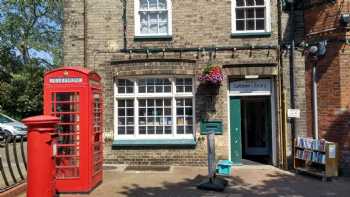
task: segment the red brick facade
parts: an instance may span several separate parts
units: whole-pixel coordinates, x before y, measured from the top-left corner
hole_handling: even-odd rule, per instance
[[[350,1],[338,1],[334,4],[330,3],[325,3],[321,5],[316,5],[309,9],[305,10],[305,34],[308,44],[322,40],[328,40],[327,52],[325,56],[321,58],[317,61],[318,107],[318,111],[319,137],[338,143],[340,148],[341,164],[342,172],[347,174],[350,170],[350,100],[350,47],[344,42],[347,38],[348,30],[340,25],[340,17],[341,13],[348,13],[350,10]],[[310,56],[306,55],[306,88],[308,135],[312,137],[312,66],[315,62]]]

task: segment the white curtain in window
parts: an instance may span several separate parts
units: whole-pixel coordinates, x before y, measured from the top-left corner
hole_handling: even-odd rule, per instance
[[[136,23],[140,22],[138,23],[140,24],[136,24],[137,28],[139,28],[139,33],[142,35],[166,35],[170,34],[169,29],[169,6],[167,2],[167,0],[137,0],[139,4],[137,12],[138,14],[137,18],[140,20],[136,20]]]

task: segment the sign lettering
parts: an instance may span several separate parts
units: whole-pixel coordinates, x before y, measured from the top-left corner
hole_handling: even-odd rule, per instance
[[[76,77],[75,78],[71,77],[73,78],[50,78],[49,81],[50,83],[54,83],[58,84],[63,83],[80,83],[82,82],[82,78],[78,77],[80,78]]]
[[[291,118],[300,118],[300,109],[288,109],[288,113],[287,111],[288,115],[288,117]]]
[[[233,94],[271,94],[271,80],[269,79],[255,79],[253,80],[244,80],[234,81],[230,82],[230,93]]]

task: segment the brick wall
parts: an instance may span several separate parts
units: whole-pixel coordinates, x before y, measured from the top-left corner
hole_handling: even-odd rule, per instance
[[[282,58],[280,63],[281,65],[282,78],[283,82],[283,87],[282,91],[284,91],[285,95],[284,99],[288,108],[292,108],[291,103],[291,96],[295,97],[294,98],[294,108],[300,110],[300,118],[294,120],[295,136],[306,136],[307,130],[307,117],[306,107],[305,84],[305,60],[303,50],[300,50],[299,44],[304,41],[304,14],[302,10],[295,10],[294,15],[294,28],[291,16],[291,11],[286,11],[281,13],[281,27],[282,31],[281,40],[282,38],[281,49],[282,47],[281,54]],[[292,147],[293,142],[291,129],[292,125],[292,121],[288,120],[286,133],[287,137],[286,145],[287,147],[287,155],[289,159],[289,165],[293,166]],[[290,61],[290,51],[292,35],[294,38],[295,45],[294,56],[294,65],[293,69],[294,73],[294,95],[291,95],[291,81],[290,68],[291,70]]]
[[[124,149],[126,148],[116,149],[111,149],[112,145],[108,142],[105,146],[107,147],[104,149],[104,162],[110,164],[138,165],[167,165],[190,166],[207,166],[207,148],[205,142],[201,140],[197,145],[196,149],[162,148],[132,148]],[[218,159],[225,159],[227,158],[220,157]]]
[[[86,25],[84,28],[84,6],[82,1],[66,1],[65,8],[64,39],[65,43],[64,48],[65,54],[64,59],[65,65],[84,64],[84,53],[86,53],[86,66],[96,70],[102,75],[104,85],[105,107],[105,122],[106,130],[104,135],[108,138],[113,138],[113,101],[113,80],[118,77],[118,73],[123,73],[123,77],[150,74],[170,75],[174,72],[170,69],[166,69],[167,65],[176,67],[177,63],[170,64],[165,60],[170,59],[180,62],[187,61],[194,62],[192,66],[179,67],[187,74],[197,77],[204,65],[208,63],[210,54],[206,51],[200,52],[182,53],[148,54],[126,54],[118,52],[124,47],[123,32],[123,1],[117,0],[86,0]],[[134,40],[134,0],[128,0],[127,5],[127,48],[160,47],[204,47],[268,45],[278,46],[278,13],[277,0],[271,0],[271,36],[231,37],[231,0],[220,1],[206,0],[193,1],[189,0],[173,1],[173,37],[169,40]],[[211,113],[212,118],[218,118],[224,120],[224,135],[217,137],[217,157],[228,158],[228,118],[227,99],[228,79],[235,77],[241,78],[250,74],[273,78],[277,89],[289,89],[288,75],[289,71],[288,57],[283,57],[283,68],[279,69],[279,50],[258,50],[253,48],[249,50],[243,50],[220,52],[212,56],[211,61],[220,65],[224,65],[225,81],[220,88],[219,93],[215,99],[215,113]],[[296,65],[296,107],[301,109],[302,117],[297,122],[297,131],[305,134],[305,92],[303,80],[304,78],[303,59],[297,52]],[[120,156],[126,157],[130,152],[130,157],[135,154],[134,150],[127,151],[115,150],[110,150],[106,147],[106,160],[110,162]],[[197,95],[197,110],[201,112],[212,97],[202,92]],[[149,64],[142,64],[143,69],[130,69],[136,65],[131,60],[142,61],[148,59],[163,59]],[[288,14],[286,12],[282,18],[282,34],[287,35]],[[170,155],[175,154],[179,156],[189,154],[184,154],[183,150],[168,150]],[[283,72],[284,84],[279,84],[277,75],[279,70]],[[203,155],[204,146],[200,145],[195,149],[189,152],[197,151],[198,155]],[[281,125],[277,124],[278,132],[276,138],[279,139]],[[144,154],[151,154],[156,151],[145,150]],[[277,112],[276,119],[281,118]],[[287,103],[289,103],[289,95],[287,95]],[[265,64],[271,65],[266,68]],[[196,138],[200,137],[197,132]],[[288,140],[289,146],[292,141]],[[288,40],[287,36],[282,38]],[[198,121],[196,130],[198,131]],[[290,131],[286,131],[290,136]],[[84,29],[86,33],[84,38]]]
[[[134,40],[134,0],[129,0],[127,3],[127,33],[128,47],[145,47],[149,46],[154,47],[199,47],[222,46],[236,46],[265,44],[274,45],[278,45],[277,18],[277,1],[273,0],[271,14],[272,12],[272,35],[268,37],[251,37],[231,38],[231,1],[227,0],[218,2],[205,0],[195,1],[186,0],[173,2],[173,39],[166,41]],[[116,52],[123,47],[123,20],[122,22],[123,6],[122,1],[118,0],[99,0],[97,4],[95,0],[85,0],[87,4],[86,9],[87,14],[86,21],[86,33],[87,65],[92,67],[100,64],[104,62],[100,56],[105,56],[105,60],[111,59],[111,55],[102,54],[95,55],[97,50],[102,51]],[[72,65],[73,60],[78,59],[84,59],[81,57],[84,47],[84,42],[77,42],[85,39],[83,37],[84,28],[83,13],[84,11],[83,0],[76,1],[66,1],[65,8],[64,34],[65,42],[65,60],[66,65]]]
[[[341,163],[340,165],[343,174],[350,174],[350,127],[349,123],[350,119],[349,113],[350,96],[349,81],[350,83],[349,67],[349,47],[343,43],[346,38],[346,30],[341,27],[339,21],[340,13],[348,11],[348,7],[350,6],[350,2],[346,1],[339,1],[335,4],[325,4],[310,9],[305,12],[305,21],[306,35],[310,43],[319,40],[326,39],[331,40],[328,44],[326,56],[320,59],[317,63],[318,102],[319,130],[319,136],[333,142],[337,142],[340,148]],[[312,137],[312,66],[315,62],[307,55],[306,76],[307,99],[308,127],[308,135]]]
[[[84,0],[76,0],[72,1],[66,0],[64,2],[64,61],[64,65],[83,65],[84,63]]]

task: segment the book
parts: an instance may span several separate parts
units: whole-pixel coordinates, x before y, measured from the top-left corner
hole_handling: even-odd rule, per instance
[[[297,137],[297,147],[302,148],[308,149],[312,150],[325,152],[325,149],[327,141],[323,139],[316,139],[301,137]]]
[[[318,152],[314,152],[310,150],[297,150],[295,154],[296,154],[295,157],[299,159],[301,159],[307,161],[311,161],[315,163],[324,164],[325,164],[326,158],[326,157],[325,153]]]

